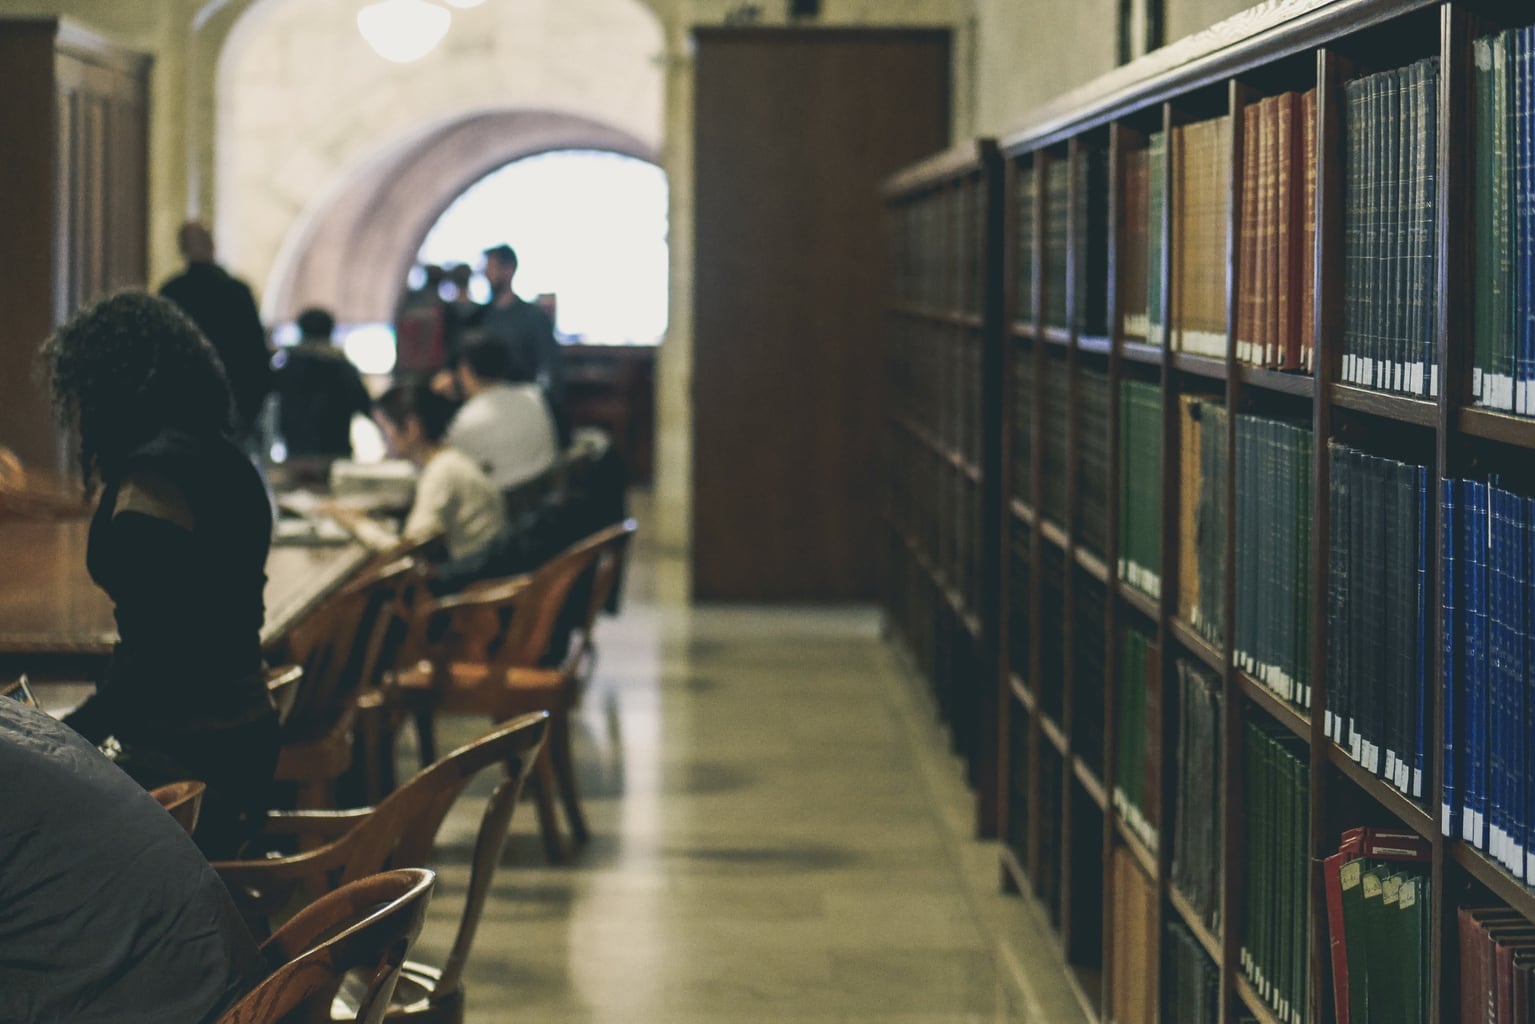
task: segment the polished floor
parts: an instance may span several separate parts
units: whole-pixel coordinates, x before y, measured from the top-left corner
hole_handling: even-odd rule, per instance
[[[922,692],[879,636],[875,611],[690,607],[670,597],[684,567],[653,552],[641,539],[627,584],[624,611],[600,627],[600,662],[579,719],[577,747],[593,838],[568,867],[543,864],[530,805],[519,808],[468,972],[468,1020],[475,1022],[678,1024],[785,1021],[797,1024],[1013,1022],[1073,1024],[1084,1017],[1035,915],[1021,900],[1000,894],[996,846],[970,839],[970,799]],[[439,889],[415,958],[439,963],[457,923],[483,783],[458,804],[439,841]],[[473,736],[483,722],[449,719],[441,726],[447,744]]]

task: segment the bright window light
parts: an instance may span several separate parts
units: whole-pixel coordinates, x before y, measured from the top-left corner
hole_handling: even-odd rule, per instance
[[[417,257],[422,263],[483,265],[482,250],[505,241],[517,251],[520,266],[513,285],[519,295],[530,301],[542,293],[553,293],[557,306],[557,331],[565,340],[599,344],[656,344],[663,338],[668,316],[668,188],[664,172],[649,162],[608,152],[569,150],[519,160],[488,175],[458,197],[430,231]],[[481,302],[488,300],[488,285],[477,273],[470,287],[471,296]]]

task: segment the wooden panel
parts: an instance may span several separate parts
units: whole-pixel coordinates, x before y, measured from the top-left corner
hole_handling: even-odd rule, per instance
[[[0,225],[0,260],[7,269],[0,282],[0,307],[7,317],[0,338],[0,446],[13,448],[28,465],[64,469],[46,396],[34,373],[37,348],[54,326],[88,302],[120,288],[144,286],[147,266],[147,59],[120,50],[71,25],[43,18],[0,20],[0,80],[6,99],[0,106]]]
[[[874,597],[878,573],[881,416],[879,310],[883,254],[879,182],[898,167],[947,144],[949,125],[949,37],[947,31],[699,30],[696,63],[696,240],[694,384],[693,564],[695,597],[706,600],[866,600]]]
[[[5,94],[0,106],[0,146],[5,151],[0,163],[0,250],[0,308],[6,312],[0,334],[0,446],[12,447],[25,462],[49,466],[55,465],[54,431],[47,397],[35,385],[32,371],[38,346],[52,328],[53,196],[55,168],[53,74],[53,22],[0,23],[0,88]]]

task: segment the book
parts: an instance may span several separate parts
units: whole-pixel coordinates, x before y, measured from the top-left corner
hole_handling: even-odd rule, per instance
[[[1181,658],[1176,663],[1176,699],[1177,731],[1174,768],[1176,775],[1172,813],[1172,885],[1199,914],[1204,924],[1216,935],[1221,929],[1222,865],[1220,831],[1223,796],[1220,784],[1223,742],[1222,699],[1219,679],[1203,668]]]
[[[1157,385],[1131,380],[1123,383],[1121,398],[1121,473],[1120,542],[1117,572],[1121,578],[1151,597],[1159,597],[1161,589],[1161,391]]]
[[[1437,359],[1434,348],[1437,287],[1437,135],[1438,59],[1430,56],[1404,68],[1383,71],[1345,83],[1344,122],[1344,321],[1341,380],[1358,386],[1430,398],[1438,396]]]
[[[1224,642],[1224,580],[1226,521],[1225,503],[1226,480],[1227,419],[1224,407],[1216,400],[1187,394],[1179,396],[1180,479],[1179,506],[1179,614],[1218,649]]]
[[[1240,948],[1240,966],[1254,988],[1281,1020],[1304,1024],[1308,1020],[1310,974],[1305,965],[1309,956],[1309,792],[1306,747],[1300,740],[1264,719],[1248,719],[1243,734],[1246,767],[1245,824],[1249,861],[1243,933]]]
[[[1149,187],[1149,149],[1143,147],[1124,150],[1122,156],[1121,210],[1122,244],[1118,251],[1120,302],[1123,334],[1134,340],[1146,341],[1149,331],[1148,299],[1151,281],[1148,277],[1149,259]]]
[[[1130,830],[1152,851],[1157,849],[1159,822],[1158,808],[1161,771],[1160,685],[1157,650],[1153,638],[1133,625],[1126,625],[1120,640],[1120,672],[1116,713],[1116,766],[1112,796],[1113,806]]]
[[[1164,266],[1164,239],[1166,231],[1167,161],[1166,133],[1156,132],[1150,135],[1147,152],[1148,201],[1147,258],[1147,326],[1145,341],[1156,346],[1162,344],[1165,328],[1163,304]]]

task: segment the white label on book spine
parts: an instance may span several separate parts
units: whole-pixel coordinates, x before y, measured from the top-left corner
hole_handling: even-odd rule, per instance
[[[1473,368],[1472,373],[1472,392],[1474,397],[1486,403],[1486,398],[1483,393],[1483,374],[1481,369],[1477,368]]]
[[[1412,794],[1415,799],[1422,799],[1422,769],[1414,767],[1412,771]]]
[[[1429,391],[1430,397],[1438,398],[1439,392],[1439,368],[1437,364],[1434,364],[1429,367],[1429,376],[1430,384]]]
[[[1441,807],[1441,833],[1446,837],[1452,837],[1451,826],[1451,805],[1445,802]]]

